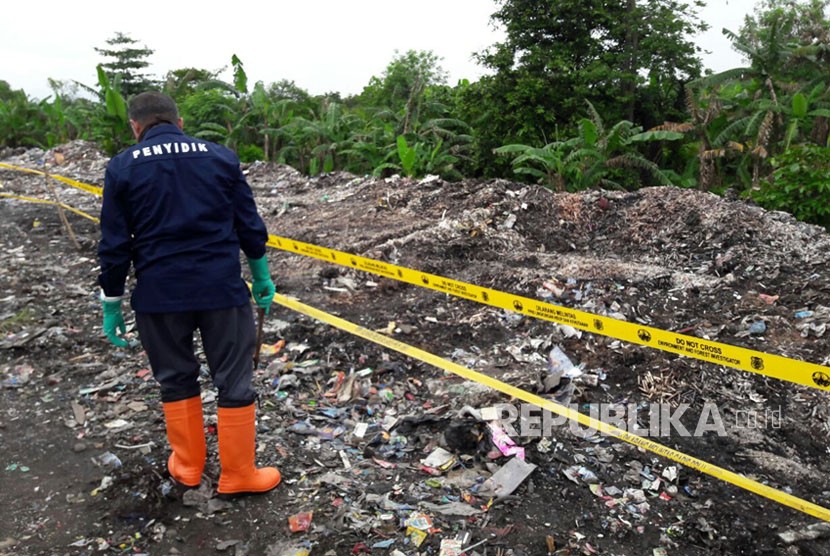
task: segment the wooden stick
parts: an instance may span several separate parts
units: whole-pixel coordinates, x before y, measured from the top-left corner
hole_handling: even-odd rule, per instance
[[[63,207],[56,189],[51,181],[48,171],[44,171],[44,178],[47,186],[55,200],[59,217],[62,222],[68,236],[77,250],[81,251],[81,246],[76,237],[74,231],[65,214]]]

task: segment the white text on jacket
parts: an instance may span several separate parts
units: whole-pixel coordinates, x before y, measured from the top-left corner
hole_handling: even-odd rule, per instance
[[[149,157],[156,155],[171,154],[180,154],[192,152],[208,152],[208,148],[206,144],[192,142],[188,143],[184,142],[176,142],[172,143],[165,143],[148,146],[132,151],[133,159],[139,158],[140,156]]]

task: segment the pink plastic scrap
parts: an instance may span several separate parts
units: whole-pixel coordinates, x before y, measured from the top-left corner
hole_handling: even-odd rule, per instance
[[[515,443],[499,425],[494,423],[488,423],[488,427],[490,428],[492,435],[492,441],[504,456],[510,456],[514,455],[519,459],[523,461],[525,460],[525,448],[516,445]]]

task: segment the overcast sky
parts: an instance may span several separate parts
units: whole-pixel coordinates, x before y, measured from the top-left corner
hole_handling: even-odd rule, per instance
[[[323,0],[207,3],[203,2],[145,0],[118,4],[80,0],[7,1],[0,24],[0,78],[40,99],[50,94],[47,79],[76,80],[92,86],[96,84],[95,66],[104,60],[92,48],[106,46],[105,41],[120,30],[154,51],[148,72],[159,77],[171,69],[194,67],[216,70],[229,65],[233,53],[241,59],[251,84],[260,80],[268,84],[285,78],[314,94],[337,90],[345,95],[359,93],[373,75],[380,75],[397,50],[431,50],[440,57],[452,85],[460,78],[476,79],[483,73],[470,56],[499,40],[503,34],[490,26],[489,17],[496,9],[494,0],[420,0],[416,2],[399,2],[392,0]],[[756,5],[756,0],[711,0],[701,14],[713,29],[696,39],[700,46],[712,52],[703,57],[705,65],[716,72],[743,64],[721,33],[723,27],[737,32],[745,16]]]

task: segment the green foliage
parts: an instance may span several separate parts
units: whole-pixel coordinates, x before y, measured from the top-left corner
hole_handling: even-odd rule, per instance
[[[337,93],[312,95],[289,80],[249,83],[241,58],[230,57],[231,77],[219,79],[223,72],[186,67],[168,72],[157,86],[142,72],[152,51],[119,32],[99,53],[110,59],[99,68],[99,81],[94,87],[51,81],[54,96],[38,101],[0,81],[0,146],[52,146],[76,138],[96,140],[111,155],[133,141],[126,119],[126,100],[141,90],[160,87],[177,101],[188,133],[229,146],[245,161],[261,160],[288,164],[309,175],[342,170],[358,174],[388,175],[393,172],[416,178],[433,173],[452,180],[463,176],[517,176],[561,191],[600,187],[632,189],[646,185],[673,184],[718,192],[735,184],[776,199],[768,184],[786,182],[786,157],[830,145],[830,88],[822,80],[830,68],[830,26],[824,14],[830,0],[763,0],[738,33],[725,32],[747,60],[747,66],[700,78],[700,62],[690,37],[704,27],[696,13],[697,0],[627,0],[616,2],[569,0],[499,0],[492,21],[505,27],[505,39],[476,56],[490,73],[474,82],[463,80],[449,87],[438,56],[428,50],[397,53],[378,76],[372,77],[359,95],[343,98]]]
[[[827,17],[830,0],[762,0],[753,12],[745,17],[744,22],[738,34],[723,30],[732,40],[735,49],[742,53],[755,71],[779,79],[808,82],[820,73],[826,73],[830,60],[830,22]]]
[[[693,3],[670,0],[627,0],[620,3],[576,0],[502,0],[492,19],[506,28],[506,39],[478,55],[479,61],[494,72],[467,90],[461,116],[474,126],[476,156],[488,174],[502,171],[489,156],[493,148],[506,143],[539,145],[549,143],[576,126],[585,101],[591,102],[608,121],[639,121],[649,128],[665,121],[676,121],[682,118],[683,83],[700,74],[701,66],[691,37],[706,27],[698,18]]]
[[[403,135],[397,136],[395,153],[399,163],[386,162],[376,167],[373,173],[378,176],[388,170],[401,171],[406,177],[422,177],[428,175],[440,175],[453,178],[454,165],[459,159],[450,153],[445,147],[443,140],[439,139],[434,145],[424,141],[416,141],[411,145]],[[386,157],[387,161],[393,153]]]
[[[532,176],[549,188],[558,191],[577,191],[598,186],[617,189],[637,189],[647,176],[652,182],[645,185],[672,185],[672,175],[667,173],[637,150],[640,145],[666,141],[675,141],[685,138],[683,133],[666,130],[654,130],[643,132],[641,128],[626,120],[622,120],[608,129],[590,101],[588,107],[590,117],[579,120],[577,136],[564,141],[552,142],[541,149],[519,144],[507,145],[493,150],[498,155],[516,155],[512,161],[514,172]]]
[[[381,77],[372,77],[369,83],[364,89],[359,98],[361,103],[378,107],[383,107],[396,111],[406,109],[407,105],[417,104],[424,92],[428,87],[445,84],[446,80],[446,73],[439,64],[440,58],[430,51],[420,51],[410,50],[403,54],[396,51],[393,60],[388,64]]]
[[[736,50],[743,54],[747,65],[697,80],[689,85],[698,101],[706,97],[709,108],[721,113],[719,117],[696,121],[697,134],[703,141],[698,157],[700,161],[701,187],[716,189],[722,175],[735,176],[729,181],[736,182],[746,190],[755,190],[773,170],[769,161],[798,143],[827,145],[830,137],[830,91],[820,80],[830,68],[830,22],[825,15],[825,10],[830,4],[827,0],[765,0],[752,16],[747,16],[739,34],[723,29]],[[699,106],[692,106],[693,118]]]
[[[192,94],[186,97],[179,104],[179,109],[188,132],[198,137],[217,142],[223,142],[228,138],[230,131],[227,123],[232,120],[237,109],[236,99],[234,95],[223,89],[217,88],[200,88]]]
[[[241,162],[248,162],[261,161],[265,158],[263,149],[255,145],[246,144],[239,147],[237,153]]]
[[[417,153],[414,146],[409,147],[403,135],[397,137],[397,151],[404,174],[405,175],[410,177],[414,175],[414,171]]]
[[[37,131],[39,117],[37,107],[34,103],[30,102],[25,92],[21,90],[12,90],[8,83],[0,80],[0,146],[14,147],[23,146],[37,146],[41,143]]]
[[[99,95],[104,101],[103,110],[99,107],[94,113],[92,136],[108,154],[115,154],[131,142],[132,137],[128,123],[127,106],[126,102],[120,91],[120,79],[118,75],[112,83],[103,68],[101,64],[97,67],[99,87]]]
[[[94,49],[99,54],[111,60],[100,64],[110,82],[120,78],[120,91],[125,97],[129,98],[139,93],[155,88],[154,82],[145,74],[140,71],[150,64],[145,60],[155,52],[147,47],[138,47],[138,42],[122,32],[116,32],[115,36],[110,38],[105,41],[108,47]]]
[[[69,95],[74,88],[53,81],[54,98],[48,98],[38,101],[29,99],[23,90],[12,91],[6,82],[0,81],[0,146],[38,146],[42,148],[51,148],[55,146],[80,137],[89,137],[91,128],[95,120],[91,115],[93,111],[92,104],[89,100],[73,98]]]
[[[234,54],[232,57],[232,64],[234,76],[234,88],[240,93],[244,94],[248,92],[247,85],[247,75],[243,68],[243,64],[239,58]]]
[[[541,148],[537,148],[526,145],[516,144],[507,145],[494,149],[494,153],[500,155],[517,155],[513,158],[512,163],[515,173],[524,174],[531,176],[548,188],[555,191],[565,191],[568,184],[572,182],[571,178],[572,170],[565,162],[567,156],[575,145],[576,141],[572,140],[567,142],[556,142],[550,143]]]
[[[761,183],[761,187],[752,194],[753,199],[767,209],[787,211],[800,220],[830,228],[830,153],[830,148],[822,146],[802,145],[785,151],[771,162],[774,168],[772,175]]]
[[[100,87],[104,94],[106,108],[107,114],[121,124],[126,125],[128,121],[127,110],[127,105],[122,95],[111,85],[109,80],[101,65],[97,66],[98,74],[98,79]]]
[[[792,99],[792,115],[797,118],[803,118],[807,115],[808,107],[808,102],[806,96],[802,93],[799,92],[794,95]]]
[[[219,72],[213,72],[205,69],[189,68],[181,68],[174,70],[168,71],[164,79],[164,83],[162,91],[178,102],[183,99],[192,94],[200,87],[206,83],[216,80]]]

